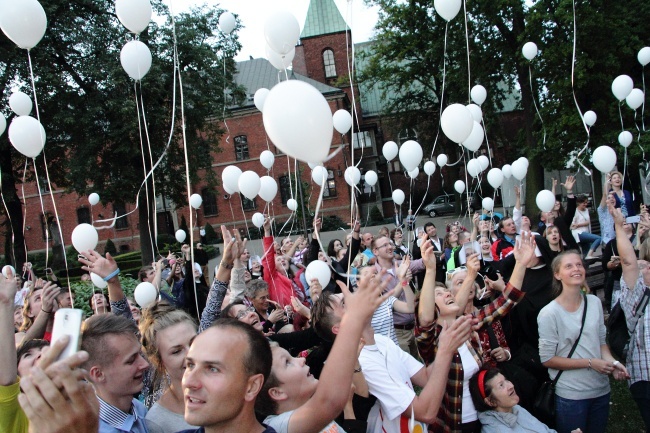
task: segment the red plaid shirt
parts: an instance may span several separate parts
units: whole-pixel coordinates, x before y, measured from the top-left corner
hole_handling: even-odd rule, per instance
[[[432,433],[460,433],[462,429],[462,407],[464,374],[460,354],[456,350],[451,363],[445,393],[435,422],[428,427]],[[505,291],[510,290],[508,297],[501,295],[489,304],[474,312],[474,316],[478,319],[480,325],[488,324],[508,313],[523,297],[524,293],[508,283]],[[416,308],[416,318],[415,335],[420,355],[427,366],[435,360],[438,347],[437,343],[442,327],[434,323],[426,328],[419,325],[417,310],[419,304]],[[481,367],[481,357],[481,346],[477,338],[470,338],[471,352]]]

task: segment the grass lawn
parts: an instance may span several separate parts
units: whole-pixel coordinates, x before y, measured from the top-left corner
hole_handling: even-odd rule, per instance
[[[611,398],[609,419],[606,432],[611,433],[643,433],[645,428],[636,403],[632,398],[626,381],[618,381],[611,379]]]

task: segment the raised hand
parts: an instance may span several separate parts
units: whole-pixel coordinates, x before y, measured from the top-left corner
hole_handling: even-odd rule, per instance
[[[42,298],[42,302],[41,309],[48,314],[53,312],[58,306],[56,300],[56,296],[61,292],[61,288],[51,282],[47,282],[43,287]]]
[[[479,253],[472,253],[467,258],[466,265],[468,273],[468,278],[475,279],[480,269]]]
[[[402,261],[400,265],[397,270],[396,275],[399,280],[402,281],[406,280],[408,271],[409,271],[411,262],[409,256],[406,256]]]
[[[15,277],[12,271],[8,269],[6,272],[8,277],[6,278],[0,274],[0,303],[13,306],[16,293],[19,287],[19,283]]]
[[[442,351],[452,355],[462,344],[468,340],[472,331],[472,315],[464,315],[459,317],[450,324],[445,321],[443,325],[442,330],[438,338],[438,354]]]
[[[625,223],[625,218],[620,208],[616,208],[612,205],[608,203],[608,209],[610,213],[614,220],[615,225],[618,226],[622,227]]]
[[[370,319],[381,303],[394,293],[394,289],[386,291],[390,278],[381,279],[386,275],[386,271],[382,270],[379,274],[373,274],[369,277],[360,279],[358,285],[358,289],[353,293],[350,292],[346,284],[337,280],[337,282],[345,298],[346,312],[359,317],[365,321]]]
[[[567,177],[564,183],[561,183],[562,186],[568,191],[572,191],[575,184],[576,180],[574,176],[567,176]]]
[[[436,269],[437,263],[433,244],[430,242],[422,242],[421,246],[421,250],[422,262],[427,269]]]
[[[118,269],[118,265],[109,253],[106,253],[106,257],[102,257],[97,251],[89,250],[84,254],[85,258],[78,258],[79,262],[83,264],[82,269],[88,272],[92,272],[103,278],[109,275]]]
[[[322,222],[321,218],[317,217],[313,219],[313,225],[314,233],[317,234],[319,233],[322,227]]]
[[[534,236],[529,232],[522,232],[521,236],[517,241],[515,245],[513,253],[517,262],[521,263],[523,265],[527,266],[534,260],[535,256],[535,252],[536,244]]]
[[[491,290],[495,290],[501,292],[503,292],[506,286],[506,285],[501,274],[498,274],[498,276],[497,280],[492,280],[487,277],[486,276],[484,280],[486,284],[489,288]]]

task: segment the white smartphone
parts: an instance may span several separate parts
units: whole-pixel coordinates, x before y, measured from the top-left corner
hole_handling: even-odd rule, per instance
[[[626,218],[626,223],[630,224],[635,223],[639,223],[640,221],[640,215],[635,215],[637,216],[631,216]]]
[[[81,340],[81,327],[83,314],[83,310],[77,309],[63,308],[58,310],[55,314],[51,343],[53,344],[67,334],[70,338],[67,346],[61,354],[58,359],[65,359],[77,352],[80,348]]]

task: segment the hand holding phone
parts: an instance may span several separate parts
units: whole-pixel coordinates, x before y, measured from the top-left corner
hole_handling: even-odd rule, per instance
[[[78,352],[81,344],[81,327],[83,314],[82,310],[78,309],[63,308],[56,311],[54,322],[51,341],[53,345],[58,340],[65,336],[69,336],[69,341],[66,347],[60,355],[59,354],[58,360],[65,359]]]

